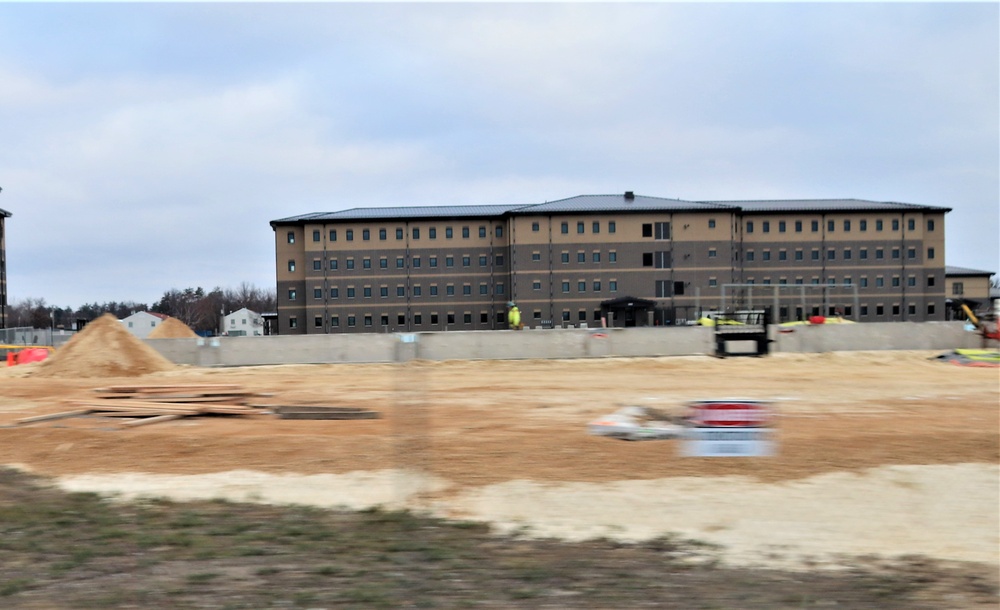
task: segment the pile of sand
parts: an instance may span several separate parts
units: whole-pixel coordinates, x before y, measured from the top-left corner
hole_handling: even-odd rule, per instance
[[[127,331],[118,319],[109,313],[91,322],[64,345],[56,350],[51,357],[40,363],[31,376],[48,377],[67,377],[86,378],[123,376],[132,377],[150,373],[175,369],[175,365]]]
[[[173,317],[169,317],[160,324],[148,335],[147,339],[188,338],[196,338],[198,335],[188,326],[183,322]]]

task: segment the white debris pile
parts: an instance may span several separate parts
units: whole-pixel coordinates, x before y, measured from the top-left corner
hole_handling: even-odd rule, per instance
[[[626,406],[610,414],[591,421],[588,425],[588,432],[593,435],[604,436],[626,440],[657,440],[677,438],[683,436],[684,426],[673,423],[661,414],[651,411],[644,407],[636,406]]]

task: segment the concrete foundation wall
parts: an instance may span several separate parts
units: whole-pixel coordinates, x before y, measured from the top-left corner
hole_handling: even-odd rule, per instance
[[[145,340],[148,344],[173,363],[199,366],[231,366],[305,363],[396,362],[399,355],[437,361],[457,359],[535,359],[701,355],[714,353],[713,330],[697,326],[602,329],[572,329],[414,333],[415,344],[400,352],[401,334],[341,334],[321,335]],[[774,326],[771,352],[804,352],[883,350],[927,350],[982,347],[981,336],[965,330],[962,322],[929,322],[925,323],[875,323],[792,327],[792,332],[780,332]]]

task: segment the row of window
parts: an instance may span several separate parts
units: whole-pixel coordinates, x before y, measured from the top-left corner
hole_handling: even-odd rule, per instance
[[[857,250],[858,260],[869,260],[869,248],[863,247]],[[838,249],[834,248],[828,248],[826,254],[826,261],[837,260]],[[744,257],[745,261],[752,262],[756,260],[756,251],[752,249],[746,249]],[[874,260],[885,260],[885,249],[880,247],[874,249]],[[854,252],[852,248],[843,248],[841,254],[843,260],[852,260]],[[890,259],[897,260],[901,259],[901,248],[895,247],[890,249]],[[760,252],[760,258],[763,262],[772,260],[772,250],[766,249]],[[821,259],[821,253],[819,248],[813,248],[810,252],[810,260],[817,261]],[[917,257],[917,249],[910,246],[907,250],[907,259],[914,261]],[[788,251],[780,248],[777,252],[777,260],[782,261],[788,260]],[[793,251],[794,260],[799,261],[804,260],[804,249],[797,249]],[[928,247],[927,252],[927,259],[934,259],[936,255],[935,247]],[[710,252],[709,256],[712,257],[714,253]]]
[[[361,269],[373,269],[374,260],[370,257],[362,257],[361,262]],[[356,267],[356,261],[354,257],[349,257],[344,260],[344,269],[353,271]],[[394,269],[406,269],[406,257],[396,257],[394,261]],[[410,268],[421,268],[423,259],[419,256],[413,256],[410,260]],[[491,258],[486,255],[479,255],[478,260],[479,267],[488,267]],[[390,267],[388,257],[379,257],[378,262],[378,269],[386,269]],[[462,267],[471,267],[473,258],[469,255],[463,255],[460,259]],[[428,261],[428,267],[436,269],[439,265],[439,256],[429,256]],[[330,270],[340,270],[340,260],[332,257],[328,262]],[[450,268],[455,266],[455,257],[450,255],[444,257],[444,266]],[[503,255],[494,255],[493,260],[494,266],[503,267],[505,259]],[[321,271],[323,267],[323,259],[313,259],[313,271]],[[288,262],[288,272],[294,272],[296,268],[296,262],[291,258]]]
[[[871,279],[875,280],[872,285],[876,288],[886,287],[886,277],[879,275]],[[900,276],[892,276],[888,278],[890,287],[902,287],[903,280]],[[860,276],[857,285],[860,289],[870,287],[868,276]],[[913,275],[906,277],[906,287],[917,287],[917,278]],[[854,282],[852,276],[843,276],[842,281],[842,286],[852,286]],[[838,282],[836,276],[827,277],[826,282],[828,286],[836,286]],[[804,277],[797,277],[792,280],[793,285],[805,285]],[[819,276],[812,276],[809,283],[813,285],[821,284]],[[933,276],[929,276],[926,283],[928,287],[932,287],[936,284]],[[761,280],[761,285],[772,285],[772,278],[766,277]],[[779,278],[776,283],[780,285],[788,285],[790,281],[786,278]],[[745,284],[756,284],[756,278],[747,278]],[[713,277],[709,281],[710,286],[718,285]]]
[[[372,298],[374,293],[374,286],[361,286],[361,292],[362,298]],[[411,287],[410,297],[423,297],[423,288],[419,283]],[[329,299],[335,300],[341,298],[341,287],[330,287],[329,292]],[[357,297],[357,288],[353,286],[347,286],[344,292],[347,299],[353,299]],[[388,298],[390,293],[390,287],[384,285],[378,287],[379,298]],[[446,284],[444,296],[456,296],[456,286],[453,284]],[[435,283],[428,286],[428,296],[439,296],[439,286]],[[499,295],[505,294],[505,285],[501,283],[496,283],[493,289],[494,294]],[[406,287],[402,285],[396,285],[395,290],[396,297],[406,297]],[[324,290],[318,287],[313,289],[313,299],[324,299]],[[465,284],[461,287],[463,296],[472,296],[472,284]],[[296,301],[298,297],[297,289],[291,288],[287,292],[289,301]],[[489,284],[481,283],[478,290],[480,295],[489,295]]]
[[[601,221],[591,221],[591,234],[600,234],[601,230]],[[586,221],[576,221],[576,234],[584,234],[586,231]],[[570,230],[570,223],[564,220],[560,225],[560,232],[563,234],[569,234]],[[616,233],[616,221],[607,221],[607,231],[610,235]],[[536,221],[531,224],[532,232],[540,232],[540,223]]]
[[[342,317],[347,327],[358,327],[358,316],[354,314],[349,314]],[[361,321],[364,327],[372,327],[374,323],[374,314],[366,313],[361,315]],[[341,315],[335,314],[330,316],[329,321],[330,327],[335,328],[341,327],[342,319]],[[439,313],[430,313],[427,318],[430,325],[438,325],[442,323],[442,319]],[[455,313],[449,312],[444,315],[444,323],[451,325],[457,324],[458,317]],[[473,324],[473,312],[462,312],[461,323],[467,325]],[[412,317],[412,325],[419,326],[424,325],[424,315],[416,312]],[[405,326],[408,321],[405,313],[397,313],[396,318],[396,326]],[[382,313],[379,317],[380,326],[388,326],[390,322],[390,314]],[[314,316],[314,328],[323,328],[325,321],[324,316]],[[489,324],[489,312],[479,312],[479,324]],[[502,324],[506,321],[504,312],[498,312],[495,317],[496,323]],[[295,315],[289,318],[289,328],[298,328],[298,320]]]
[[[769,233],[773,222],[777,223],[777,232],[782,233],[787,232],[788,222],[783,220],[779,221],[762,220],[760,224],[762,233]],[[837,224],[836,220],[827,220],[826,233],[832,233],[836,231]],[[842,228],[844,232],[852,232],[852,220],[845,218],[842,222]],[[878,232],[883,231],[885,226],[884,220],[877,218],[874,222],[874,229]],[[820,232],[820,220],[810,220],[810,232]],[[860,219],[858,223],[858,230],[864,232],[868,230],[868,219]],[[916,231],[916,220],[910,217],[907,221],[907,231]],[[755,221],[749,219],[746,223],[746,233],[753,233],[755,229]],[[891,231],[900,231],[900,219],[891,219]],[[803,232],[803,221],[795,220],[793,226],[795,232]],[[928,218],[926,222],[927,231],[935,231],[935,220]]]
[[[372,237],[372,229],[365,228],[360,231],[361,241],[370,241]],[[355,229],[343,229],[343,235],[346,241],[355,241]],[[410,229],[410,238],[418,241],[421,237],[421,230],[418,226]],[[462,238],[468,240],[471,236],[471,227],[462,225],[460,232]],[[454,227],[447,225],[444,229],[444,235],[446,239],[453,239],[455,234]],[[388,240],[388,230],[380,227],[377,232],[378,240],[383,241]],[[330,242],[337,242],[339,236],[338,229],[330,229],[328,236]],[[322,242],[322,232],[315,228],[312,232],[312,242]],[[405,230],[398,226],[395,230],[395,240],[401,240],[405,239]],[[438,235],[437,227],[428,227],[428,239],[436,239]],[[488,228],[482,224],[478,229],[478,236],[485,239],[488,234]],[[503,225],[496,225],[493,232],[497,238],[503,238]],[[288,244],[295,244],[295,231],[289,230],[286,237]]]

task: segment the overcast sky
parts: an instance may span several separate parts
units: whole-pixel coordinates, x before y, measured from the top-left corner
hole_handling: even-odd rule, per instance
[[[169,288],[275,285],[273,218],[354,207],[536,203],[579,195],[625,192],[685,199],[854,198],[947,206],[947,264],[1000,271],[1000,12],[993,2],[973,4],[189,4],[0,4],[0,207],[7,211],[8,291],[12,301],[34,296],[63,307],[114,300],[153,303]]]

